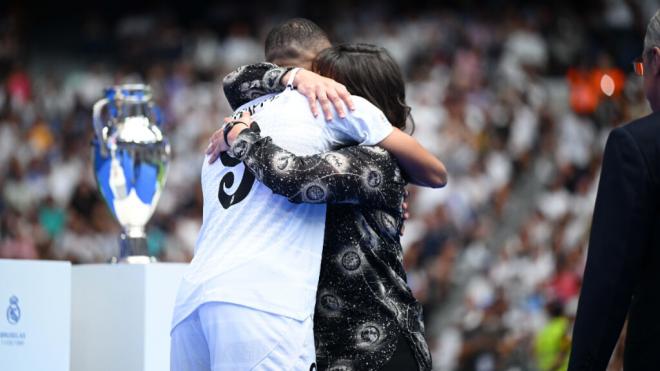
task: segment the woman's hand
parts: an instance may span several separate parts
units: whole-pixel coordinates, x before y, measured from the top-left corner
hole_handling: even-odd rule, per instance
[[[339,117],[343,118],[347,115],[344,104],[351,110],[355,109],[350,94],[345,86],[333,80],[304,69],[300,69],[294,77],[293,86],[308,99],[311,110],[314,116],[318,116],[318,110],[317,99],[320,104],[326,120],[331,121],[333,116],[332,105],[334,107]],[[283,76],[281,81],[288,81],[291,71]]]
[[[224,126],[212,134],[209,145],[205,153],[209,156],[209,164],[213,164],[219,157],[222,152],[226,152],[231,146],[239,134],[244,130],[248,128],[251,122],[251,116],[248,111],[244,111],[239,119],[235,120],[230,117],[224,118],[225,125],[232,121],[236,121],[238,122],[227,135],[227,142],[225,142],[224,133]]]

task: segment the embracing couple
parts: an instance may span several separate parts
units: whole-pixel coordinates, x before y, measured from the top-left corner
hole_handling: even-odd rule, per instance
[[[268,62],[241,67],[224,78],[224,92],[235,113],[213,137],[202,168],[203,222],[190,266],[183,278],[176,301],[171,334],[171,370],[431,370],[431,357],[425,340],[421,308],[407,284],[399,238],[405,215],[405,183],[437,188],[446,185],[446,171],[443,164],[403,131],[411,118],[405,99],[405,86],[400,69],[384,48],[363,44],[331,45],[326,34],[312,21],[294,18],[274,28],[267,37],[265,51]]]

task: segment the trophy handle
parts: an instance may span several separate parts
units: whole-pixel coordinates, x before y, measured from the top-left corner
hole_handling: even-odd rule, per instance
[[[93,109],[93,122],[95,134],[97,140],[100,148],[100,152],[104,157],[107,156],[107,148],[103,139],[103,134],[102,132],[105,125],[104,124],[101,118],[101,114],[104,107],[108,104],[109,100],[106,98],[102,98],[94,104]]]
[[[152,114],[154,118],[156,125],[160,128],[162,127],[163,121],[163,115],[162,110],[157,106],[152,104],[151,108]]]

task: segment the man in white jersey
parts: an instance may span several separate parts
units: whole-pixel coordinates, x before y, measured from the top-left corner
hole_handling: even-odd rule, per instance
[[[223,155],[220,162],[210,165],[206,160],[202,169],[202,187],[204,198],[203,223],[196,245],[193,259],[181,283],[173,316],[171,370],[314,370],[313,314],[323,243],[326,205],[294,204],[255,180],[243,164]],[[241,106],[237,111],[249,110],[261,128],[262,135],[271,137],[275,143],[296,154],[307,155],[318,153],[349,144],[376,145],[392,135],[393,129],[380,110],[362,98],[352,97],[355,109],[344,118],[335,117],[331,123],[313,115],[309,108],[307,98],[292,88],[281,93],[264,96]],[[298,52],[299,64],[304,64],[321,50],[330,45],[325,34],[314,23],[304,20],[295,20],[294,27],[286,23],[270,32],[291,39],[291,49],[287,55],[295,57],[295,50],[313,51],[308,54]],[[283,169],[287,166],[286,159],[275,159]]]

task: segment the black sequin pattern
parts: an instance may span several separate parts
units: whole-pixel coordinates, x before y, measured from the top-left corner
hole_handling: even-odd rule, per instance
[[[297,203],[328,203],[323,253],[314,321],[318,370],[378,370],[390,359],[395,350],[400,334],[406,338],[413,349],[419,370],[431,370],[431,359],[427,344],[424,339],[421,307],[407,286],[399,235],[402,224],[402,206],[405,183],[394,159],[388,152],[378,147],[354,146],[312,156],[297,156],[273,144],[269,138],[261,138],[258,132],[245,129],[235,141],[229,153],[244,162],[257,178],[274,191]]]
[[[245,103],[264,95],[283,91],[285,87],[281,82],[282,78],[291,68],[283,68],[271,63],[264,62],[240,67],[225,76],[223,80],[223,89],[226,97],[232,109],[236,109]]]

